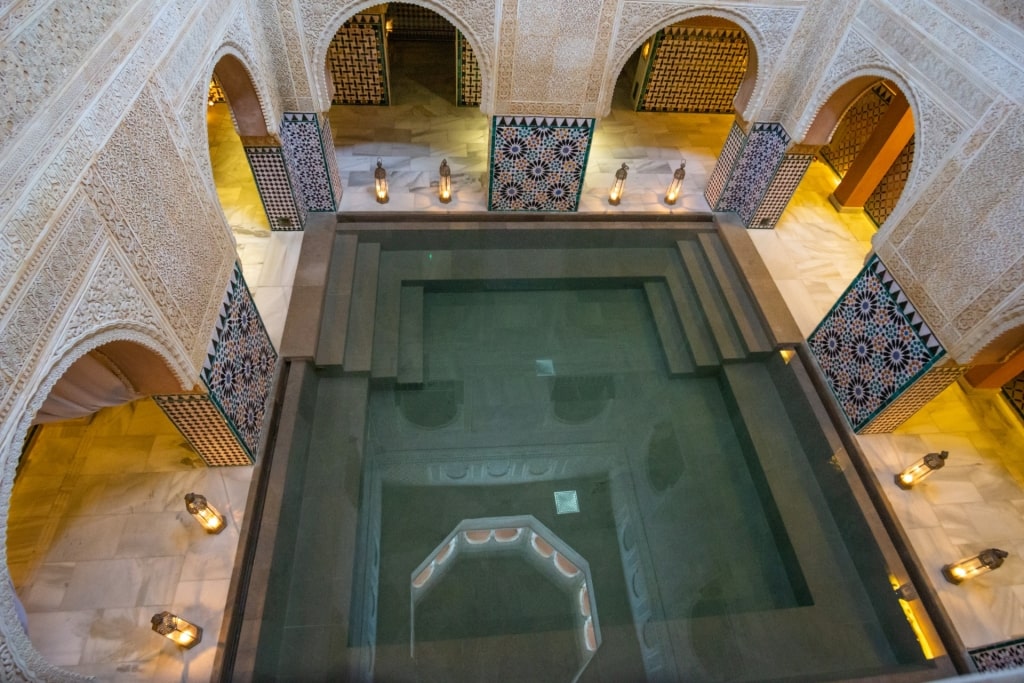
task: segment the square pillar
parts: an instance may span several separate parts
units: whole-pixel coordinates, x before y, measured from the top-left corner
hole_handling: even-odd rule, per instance
[[[255,462],[264,428],[268,399],[276,370],[277,356],[242,275],[240,264],[236,263],[226,290],[216,325],[208,346],[207,357],[199,377],[206,390],[176,395],[154,396],[155,400],[207,464],[211,466],[245,465]]]
[[[301,193],[295,186],[290,175],[284,152],[279,142],[273,137],[261,138],[243,137],[242,141],[246,156],[251,168],[255,182],[272,230],[285,231],[302,230],[307,214],[307,209]]]
[[[308,212],[334,212],[338,210],[342,194],[342,188],[330,123],[326,116],[310,113],[286,112],[280,125],[281,147],[289,176],[292,180],[292,187],[301,194],[301,200]]]
[[[773,228],[814,157],[807,149],[790,149],[791,138],[779,123],[753,123],[748,134],[735,122],[717,161],[705,191],[705,197],[714,211],[735,211],[746,228]]]

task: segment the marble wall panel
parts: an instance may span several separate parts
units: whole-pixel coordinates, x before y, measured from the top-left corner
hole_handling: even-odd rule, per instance
[[[577,211],[594,126],[594,119],[556,118],[504,116],[493,119],[489,199],[488,208],[493,211]]]

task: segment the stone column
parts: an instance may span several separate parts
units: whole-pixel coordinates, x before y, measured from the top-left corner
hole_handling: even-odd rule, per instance
[[[308,212],[302,193],[298,191],[297,184],[291,176],[281,142],[272,136],[251,137],[244,135],[241,139],[252,173],[272,230],[293,231],[302,229]]]
[[[300,196],[307,212],[334,212],[338,210],[342,194],[342,188],[331,127],[327,116],[323,114],[286,112],[280,126],[281,146],[288,174],[292,181],[292,187]]]
[[[873,256],[808,339],[810,350],[853,429],[858,433],[883,433],[892,431],[961,375],[967,368],[945,361],[945,350],[878,256]]]
[[[207,464],[211,466],[247,465],[255,462],[264,428],[268,399],[276,370],[277,356],[243,278],[240,265],[236,263],[207,352],[207,359],[200,376],[202,384],[196,391],[184,394],[153,396],[155,400]]]
[[[753,123],[747,131],[738,119],[734,124],[720,154],[705,190],[705,196],[713,211],[732,211],[738,214],[744,227],[773,229],[814,157],[814,148],[791,145],[791,138],[779,123]]]

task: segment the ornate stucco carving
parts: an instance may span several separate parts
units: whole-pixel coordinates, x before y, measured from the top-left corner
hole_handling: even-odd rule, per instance
[[[754,46],[758,62],[757,83],[745,111],[739,113],[746,119],[751,120],[765,98],[765,89],[798,22],[803,10],[789,3],[776,7],[753,7],[741,4],[710,6],[698,3],[660,2],[623,2],[621,6],[614,41],[613,55],[603,76],[609,87],[599,104],[601,113],[606,114],[611,107],[611,88],[631,54],[657,31],[670,24],[697,16],[710,16],[726,19],[738,25],[746,32]]]
[[[144,273],[146,264],[159,263],[159,268],[150,268],[157,280],[148,286],[180,337],[192,341],[198,349],[212,327],[211,293],[224,290],[233,261],[233,244],[214,199],[207,193],[195,166],[187,163],[173,143],[164,114],[153,95],[145,91],[130,110],[97,159],[96,172],[112,199],[111,207],[118,217],[116,234],[123,242],[123,249],[137,258],[135,265]],[[200,351],[195,358],[201,366]]]
[[[291,73],[305,73],[305,63],[311,65],[310,72],[315,75],[315,96],[310,109],[294,109],[300,111],[326,111],[330,106],[324,70],[329,43],[342,23],[357,12],[380,3],[369,0],[297,0],[303,31],[310,37],[306,52],[288,55],[293,61]],[[495,0],[407,0],[412,4],[428,8],[449,20],[468,40],[478,61],[481,73],[482,92],[481,107],[485,112],[493,113],[495,44],[495,23],[497,19]],[[301,72],[298,62],[305,57]]]

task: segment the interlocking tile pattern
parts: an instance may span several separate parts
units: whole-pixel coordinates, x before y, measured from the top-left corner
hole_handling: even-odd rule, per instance
[[[240,266],[236,263],[235,270],[226,292],[200,377],[208,389],[212,400],[219,406],[248,454],[253,457],[257,449],[265,415],[265,410],[277,361],[277,355],[243,278]]]
[[[745,226],[750,227],[756,213],[766,196],[777,171],[781,165],[790,142],[790,137],[779,123],[754,123],[730,171],[720,196],[713,207],[715,211],[735,211]]]
[[[461,32],[457,32],[456,54],[457,76],[456,82],[457,92],[457,105],[462,106],[479,106],[482,96],[479,64],[469,43]]]
[[[833,168],[839,176],[843,177],[876,127],[880,119],[888,109],[894,93],[882,83],[878,82],[863,93],[853,104],[842,117],[829,143],[821,148],[820,152],[823,160]]]
[[[335,192],[330,173],[330,166],[334,166],[337,173],[333,144],[325,148],[318,116],[314,113],[303,113],[285,112],[280,129],[282,147],[291,177],[298,179],[298,187],[301,192],[307,211],[316,212],[332,212],[336,210]]]
[[[945,352],[919,314],[877,256],[872,256],[867,265],[808,339],[808,344],[832,391],[854,429],[859,430],[915,383]],[[934,378],[938,383],[948,379],[949,372],[938,372]]]
[[[1024,372],[1002,387],[1002,391],[1011,404],[1020,414],[1024,419]]]
[[[494,118],[492,134],[491,167],[489,211],[573,211],[577,209],[594,126],[594,119],[577,119],[505,116]]]
[[[868,216],[878,225],[884,223],[892,212],[902,193],[908,179],[914,155],[915,143],[915,138],[911,137],[907,144],[865,203],[864,208]]]
[[[245,152],[253,173],[254,179],[269,220],[272,230],[301,230],[306,216],[305,204],[301,203],[301,196],[293,191],[284,154],[280,147],[270,146],[245,146]]]
[[[747,227],[751,228],[768,229],[774,228],[797,188],[814,158],[814,155],[802,154],[786,154],[774,177],[762,202],[758,208],[752,221]]]
[[[748,57],[748,43],[745,33],[740,29],[706,28],[675,25],[660,31],[656,38],[652,63],[646,78],[638,109],[644,111],[690,112],[699,113],[730,113],[734,111],[733,102],[747,67]]]
[[[154,395],[154,400],[208,466],[233,466],[250,465],[255,462],[236,436],[223,412],[209,396],[204,394],[179,394],[177,395]]]
[[[333,104],[351,104],[384,105],[389,103],[384,51],[385,47],[383,17],[377,14],[357,14],[343,24],[332,40],[328,50],[327,67],[334,86]]]
[[[426,40],[451,43],[454,37],[455,29],[448,20],[430,9],[407,3],[388,3],[386,17],[391,24],[392,30],[388,38],[396,40]]]
[[[1009,670],[1024,667],[1024,639],[1019,639],[979,648],[973,649],[968,652],[979,673]]]

